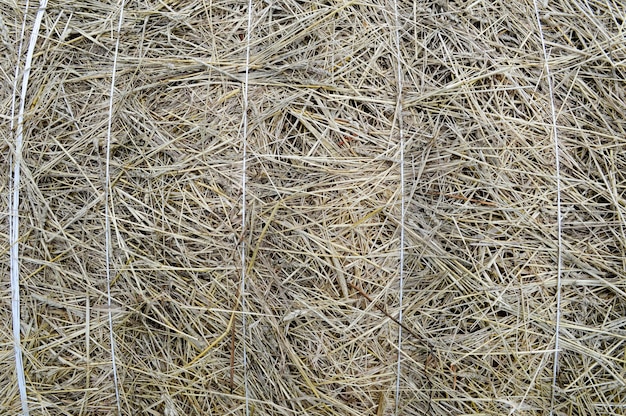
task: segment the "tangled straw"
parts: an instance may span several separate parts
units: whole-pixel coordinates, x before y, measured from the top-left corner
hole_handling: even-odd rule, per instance
[[[24,377],[30,411],[54,414],[150,413],[167,415],[248,413],[258,415],[529,414],[569,409],[576,414],[618,413],[623,393],[624,245],[625,143],[623,11],[614,2],[537,1],[546,50],[543,56],[533,2],[400,2],[327,2],[125,2],[112,88],[112,68],[121,0],[110,3],[80,3],[46,9],[34,53],[25,105],[19,210],[19,279]],[[38,1],[31,3],[21,53],[16,56],[23,13],[8,3],[0,7],[1,70],[12,74],[19,61],[14,110],[17,125],[22,73]],[[7,330],[4,384],[0,382],[0,413],[21,414],[11,329]],[[561,200],[562,290],[557,295],[557,195]],[[9,141],[0,137],[12,166],[0,170],[2,184],[12,184],[15,131]],[[554,376],[555,310],[559,312],[557,352],[558,378]],[[549,100],[553,102],[558,123],[557,141],[551,132]],[[10,294],[5,293],[4,321],[11,323]],[[4,83],[5,114],[9,114],[11,84]],[[560,146],[558,192],[553,146]],[[110,294],[105,290],[105,243],[107,248]],[[105,142],[110,173],[105,190]],[[9,247],[7,235],[5,265],[8,289]],[[10,220],[16,215],[11,185]],[[548,95],[546,62],[553,94]]]

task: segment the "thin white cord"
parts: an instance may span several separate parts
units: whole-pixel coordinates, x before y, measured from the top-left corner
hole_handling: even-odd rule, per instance
[[[12,299],[12,316],[14,340],[14,347],[16,374],[22,407],[23,415],[28,416],[29,415],[27,400],[21,343],[20,321],[21,322],[19,279],[19,247],[18,243],[19,231],[19,217],[18,213],[19,201],[19,186],[21,151],[21,134],[16,139],[14,174],[13,180],[10,184],[9,201],[9,232],[10,254],[10,275]],[[15,122],[16,100],[18,85],[18,79],[26,22],[26,16],[28,15],[29,3],[27,0],[25,7],[15,69],[13,90],[12,95],[10,129],[13,133]],[[13,155],[10,153],[10,165],[13,165]]]
[[[248,108],[249,74],[250,52],[250,41],[252,22],[252,15],[253,5],[252,0],[248,1],[248,10],[246,40],[246,53],[245,76],[243,90],[242,138],[243,144],[242,167],[242,233],[245,233],[246,227],[246,218],[247,180],[246,176],[247,166],[247,152],[248,118],[247,116]],[[245,289],[246,291],[246,242],[245,237],[243,234],[241,240],[240,254],[242,263],[240,289],[242,309],[242,322],[243,356],[244,388],[245,394],[245,412],[246,416],[250,415],[247,353],[246,300]]]
[[[395,35],[395,39],[397,66],[396,80],[398,93],[397,94],[396,113],[398,121],[400,154],[400,182],[401,204],[400,235],[400,242],[399,255],[400,259],[399,270],[399,288],[398,341],[397,372],[396,382],[395,401],[395,414],[399,415],[400,389],[401,380],[402,338],[403,303],[405,240],[405,176],[404,172],[405,168],[404,151],[405,147],[402,114],[403,109],[402,102],[402,92],[403,88],[402,75],[402,57],[400,45],[400,26],[398,5],[396,0],[394,0]]]
[[[17,93],[19,84],[18,80],[20,69],[20,64],[25,33],[26,25],[26,17],[28,14],[28,10],[30,5],[28,0],[27,0],[25,5],[24,14],[18,46],[16,66],[15,65],[14,81],[12,93],[10,127],[10,131],[13,132],[15,126]],[[13,201],[12,195],[13,193],[13,185],[10,183],[9,200],[9,207],[12,207]],[[9,156],[9,165],[13,167],[13,155],[12,152]],[[11,230],[12,224],[12,215],[10,212],[9,219],[9,227]],[[11,236],[11,231],[9,233]],[[17,137],[16,142],[17,144]]]
[[[110,217],[109,196],[111,183],[110,174],[110,166],[111,144],[114,96],[118,53],[123,19],[124,5],[124,0],[122,0],[117,30],[117,36],[114,54],[111,83],[109,105],[109,114],[107,127],[106,146],[105,188],[105,245],[106,255],[105,259],[107,287],[107,300],[110,338],[112,366],[116,400],[118,414],[121,415],[121,405],[117,367],[115,351],[115,341],[113,327],[111,290],[111,224]]]
[[[28,399],[27,395],[21,343],[21,323],[20,300],[19,273],[19,217],[20,185],[23,139],[24,117],[26,98],[33,56],[42,20],[48,0],[41,0],[36,16],[30,38],[24,66],[21,89],[20,102],[17,123],[13,179],[12,184],[11,208],[9,213],[10,225],[10,274],[12,298],[12,321],[14,342],[16,373],[20,395],[23,416],[29,416]],[[22,29],[22,39],[24,35],[25,20]],[[24,18],[26,19],[28,8],[27,3]],[[21,42],[17,52],[21,55]],[[17,77],[14,86],[16,90]],[[14,112],[14,103],[11,110]]]
[[[26,3],[24,13],[24,17],[21,30],[20,39],[18,46],[16,67],[15,68],[14,80],[12,100],[11,109],[11,113],[10,128],[13,132],[14,124],[16,101],[16,96],[18,87],[19,65],[21,58],[23,44],[23,40],[25,35],[26,17],[28,13],[29,5],[29,1],[27,0]]]
[[[557,193],[557,236],[558,240],[557,253],[557,288],[556,299],[557,307],[555,321],[555,341],[553,373],[550,412],[550,416],[554,415],[555,394],[558,369],[558,363],[560,348],[560,331],[561,309],[562,275],[562,226],[561,203],[561,180],[560,169],[559,146],[556,110],[553,87],[545,41],[537,0],[534,0],[534,7],[540,35],[544,60],[545,71],[548,84],[551,109],[552,123],[552,133],[554,140],[554,148],[556,161],[555,166],[556,171]]]

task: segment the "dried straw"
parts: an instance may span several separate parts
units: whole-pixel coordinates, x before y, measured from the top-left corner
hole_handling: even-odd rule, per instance
[[[624,413],[626,374],[626,202],[625,9],[619,1],[482,2],[437,0],[421,2],[186,1],[125,2],[118,36],[121,4],[93,2],[48,3],[37,32],[35,5],[0,3],[1,93],[4,120],[0,192],[4,225],[11,215],[11,162],[21,159],[18,216],[20,315],[11,309],[11,235],[1,226],[3,286],[0,354],[6,376],[0,383],[0,414],[20,414],[22,407],[14,347],[22,347],[25,390],[30,414],[265,415],[502,415],[611,415]],[[24,45],[35,33],[32,67],[25,91],[21,157],[17,144],[17,117],[11,110],[24,75]],[[10,322],[17,317],[20,341],[15,343]]]

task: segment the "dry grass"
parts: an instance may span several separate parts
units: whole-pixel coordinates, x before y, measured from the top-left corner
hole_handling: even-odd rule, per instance
[[[626,159],[626,17],[622,1],[553,0],[539,7],[549,57],[560,146],[563,260],[559,372],[553,381],[558,247],[554,137],[542,46],[532,1],[399,1],[403,113],[398,114],[393,2],[254,1],[250,49],[246,201],[242,200],[242,115],[246,54],[248,1],[147,1],[126,3],[117,58],[110,165],[111,277],[112,307],[107,306],[104,192],[108,111],[119,4],[49,1],[35,51],[26,104],[20,210],[21,332],[29,407],[34,415],[101,415],[117,413],[111,356],[109,311],[112,317],[122,413],[172,416],[246,414],[245,377],[250,415],[505,415],[613,415],[626,413]],[[9,127],[15,68],[24,64],[16,47],[29,37],[37,7],[0,3],[2,139],[1,222],[6,225],[15,136]],[[8,227],[1,226],[2,299],[0,414],[17,414],[21,407],[14,362],[10,304]],[[404,127],[405,187],[405,262],[400,265],[400,118]],[[400,266],[405,272],[399,403],[395,404]],[[246,338],[242,337],[241,243],[246,248]]]

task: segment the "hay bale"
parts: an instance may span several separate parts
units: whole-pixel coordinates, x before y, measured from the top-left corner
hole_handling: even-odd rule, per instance
[[[47,3],[40,30],[34,30],[37,5],[1,4],[2,89],[2,224],[9,223],[14,162],[21,159],[19,214],[20,329],[28,403],[32,414],[197,414],[390,415],[429,414],[610,415],[624,413],[626,365],[625,182],[625,6],[619,1],[482,2],[470,1],[373,2],[255,1],[222,1],[151,1],[125,3],[119,31],[120,4],[93,2]],[[18,415],[21,405],[12,331],[11,285],[2,279],[2,364],[0,412]],[[17,120],[27,45],[35,37],[23,122]],[[1,270],[9,276],[11,236],[3,225]],[[18,124],[23,126],[23,149],[15,147]]]

